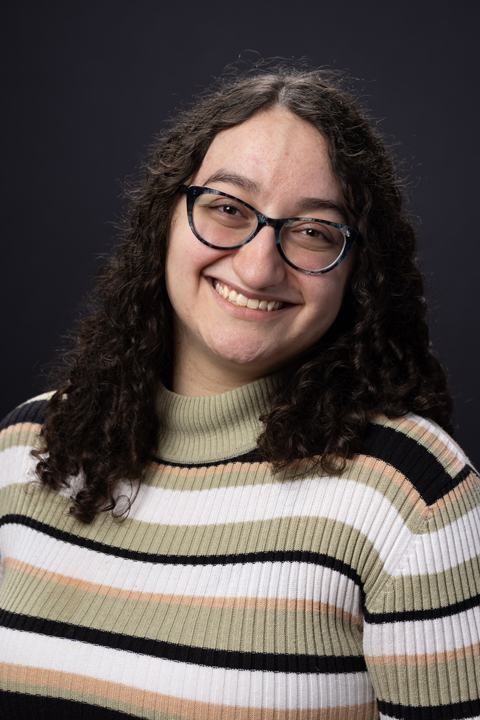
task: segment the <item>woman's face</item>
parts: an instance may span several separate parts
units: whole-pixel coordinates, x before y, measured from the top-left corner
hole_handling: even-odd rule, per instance
[[[353,259],[352,253],[335,269],[323,275],[306,275],[287,265],[277,251],[273,227],[264,227],[249,244],[234,250],[218,250],[210,248],[196,239],[188,223],[185,196],[181,197],[175,210],[170,233],[166,269],[167,288],[174,311],[176,346],[173,390],[181,394],[202,396],[223,392],[269,374],[285,366],[311,346],[329,329],[338,314],[347,285]],[[255,115],[243,124],[221,132],[214,139],[198,171],[189,183],[221,190],[246,202],[268,217],[279,218],[308,216],[347,223],[349,218],[338,210],[316,210],[324,200],[343,208],[343,197],[331,167],[326,140],[314,127],[285,109],[276,108]],[[240,293],[247,299],[284,303],[281,309],[269,311],[248,308],[230,302],[217,292],[226,288]]]

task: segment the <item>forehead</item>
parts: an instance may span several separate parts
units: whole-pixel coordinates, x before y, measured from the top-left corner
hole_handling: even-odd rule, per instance
[[[276,108],[258,113],[244,123],[221,132],[214,138],[198,171],[192,179],[192,183],[204,185],[212,178],[223,174],[239,175],[251,182],[252,191],[270,201],[273,195],[299,194],[339,200],[341,193],[331,165],[328,143],[322,134],[311,124],[283,108]]]

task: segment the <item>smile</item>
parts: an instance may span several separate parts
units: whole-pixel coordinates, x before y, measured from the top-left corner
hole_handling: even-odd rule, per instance
[[[214,280],[213,285],[217,293],[230,302],[235,305],[261,311],[268,312],[281,309],[283,307],[284,303],[272,300],[268,301],[263,299],[248,298],[216,280]]]

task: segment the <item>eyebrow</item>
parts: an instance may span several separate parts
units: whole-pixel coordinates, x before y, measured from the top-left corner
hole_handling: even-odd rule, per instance
[[[260,193],[260,186],[255,182],[241,175],[231,173],[221,170],[212,175],[205,181],[207,185],[216,182],[226,182],[234,185],[248,192],[255,193]]]
[[[328,210],[333,211],[341,217],[343,223],[347,223],[347,213],[345,208],[332,200],[327,199],[303,197],[298,203],[298,206],[302,212],[321,210]]]
[[[347,222],[348,214],[345,207],[329,199],[325,199],[312,197],[302,197],[294,204],[298,209],[298,213],[327,210],[332,211],[339,215],[343,223]],[[219,171],[208,177],[205,182],[207,186],[212,183],[225,182],[233,185],[247,192],[257,195],[260,191],[260,186],[254,181],[244,176],[228,172],[220,169]]]

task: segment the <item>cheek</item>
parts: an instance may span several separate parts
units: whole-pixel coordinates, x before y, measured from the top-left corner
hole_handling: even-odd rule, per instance
[[[177,211],[173,218],[168,239],[166,262],[166,268],[165,266],[167,288],[170,294],[170,288],[190,276],[189,283],[191,282],[191,275],[194,269],[198,265],[197,261],[198,249],[196,246],[201,244],[193,241],[195,241],[187,221]]]
[[[202,290],[202,279],[204,270],[218,259],[220,252],[212,249],[198,241],[193,235],[187,223],[179,222],[172,226],[169,241],[166,260],[165,275],[167,292],[173,307],[177,314],[181,316],[190,308],[194,308],[196,303],[201,301],[199,294]]]
[[[348,279],[349,273],[345,271],[334,275],[335,271],[331,273],[323,276],[309,277],[307,279],[315,284],[309,283],[308,291],[308,295],[313,314],[317,316],[322,316],[326,318],[330,318],[337,315],[342,303],[348,284]]]

